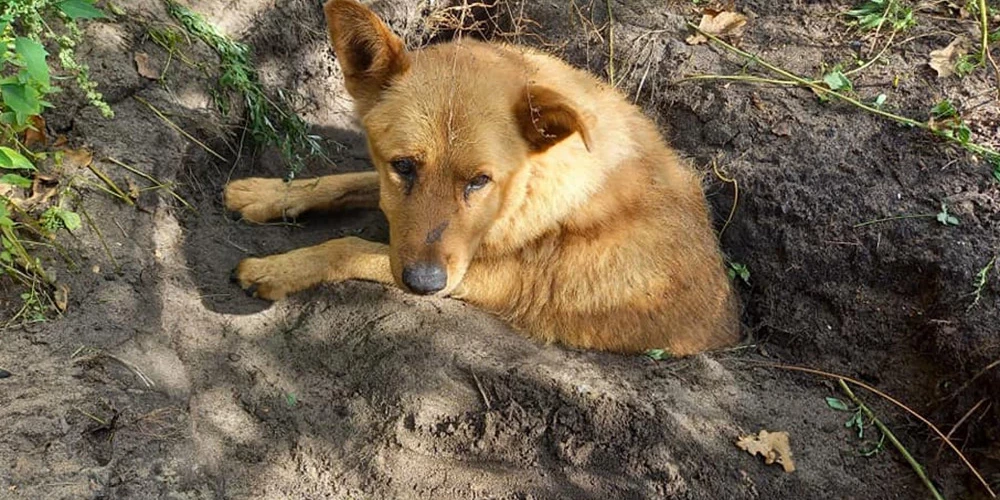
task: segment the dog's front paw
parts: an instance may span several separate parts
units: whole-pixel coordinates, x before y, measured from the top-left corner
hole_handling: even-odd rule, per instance
[[[241,261],[232,274],[233,280],[237,283],[249,294],[255,297],[272,301],[282,300],[290,294],[308,287],[312,284],[307,277],[302,277],[297,268],[288,264],[284,255],[279,255],[263,258],[247,258]]]
[[[277,219],[297,217],[304,210],[296,205],[296,199],[290,187],[282,179],[268,178],[249,178],[233,181],[226,185],[224,192],[224,202],[227,209],[235,212],[239,212],[244,219],[253,222],[261,223]]]

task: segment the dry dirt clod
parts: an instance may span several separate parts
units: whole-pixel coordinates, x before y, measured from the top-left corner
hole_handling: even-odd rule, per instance
[[[770,432],[762,429],[757,436],[749,435],[741,436],[736,443],[737,447],[746,451],[752,455],[761,454],[765,459],[765,464],[771,464],[776,463],[781,464],[786,472],[794,472],[795,468],[789,441],[789,436],[787,432]]]

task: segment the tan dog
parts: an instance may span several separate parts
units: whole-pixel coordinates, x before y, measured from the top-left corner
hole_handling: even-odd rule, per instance
[[[733,344],[739,338],[736,304],[711,225],[699,178],[665,143],[652,122],[614,90],[591,75],[529,48],[460,41],[409,51],[376,15],[355,0],[330,0],[325,6],[332,44],[364,130],[376,172],[335,175],[285,184],[282,180],[252,178],[232,182],[225,189],[225,205],[251,221],[264,221],[319,210],[380,207],[390,223],[390,245],[346,237],[272,257],[243,259],[235,273],[241,286],[271,301],[321,283],[355,279],[394,283],[414,293],[455,297],[494,313],[533,338],[584,348],[632,353],[661,347],[678,356]]]

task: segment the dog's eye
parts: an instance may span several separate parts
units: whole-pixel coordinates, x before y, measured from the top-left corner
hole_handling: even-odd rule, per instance
[[[475,191],[480,189],[487,185],[492,179],[487,175],[483,174],[478,176],[474,178],[468,183],[466,188],[467,192]]]
[[[410,158],[401,158],[389,162],[395,172],[404,178],[412,178],[416,172],[416,163],[414,159]]]

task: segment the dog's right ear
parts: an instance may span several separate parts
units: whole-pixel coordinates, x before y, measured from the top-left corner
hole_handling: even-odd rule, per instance
[[[364,108],[370,107],[384,89],[388,87],[392,79],[408,70],[410,65],[403,41],[398,37],[370,10],[355,0],[328,0],[324,8],[333,49],[340,63],[345,79],[345,86],[352,97]]]

